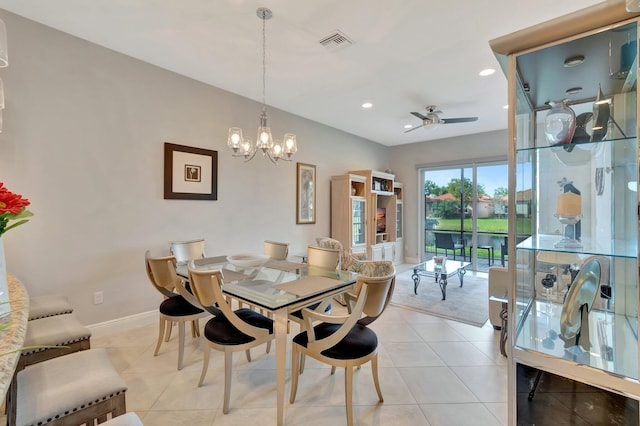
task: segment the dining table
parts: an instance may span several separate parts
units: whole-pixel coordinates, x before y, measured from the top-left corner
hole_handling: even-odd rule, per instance
[[[217,256],[194,260],[195,269],[220,269],[223,277],[222,292],[228,297],[266,311],[274,319],[274,330],[276,365],[277,417],[277,425],[284,425],[284,402],[285,394],[288,315],[295,311],[349,290],[356,281],[358,274],[347,271],[322,268],[304,263],[270,259],[263,264],[249,267],[236,265],[228,261],[227,256]],[[179,263],[176,267],[177,275],[188,279],[188,269],[185,263]]]

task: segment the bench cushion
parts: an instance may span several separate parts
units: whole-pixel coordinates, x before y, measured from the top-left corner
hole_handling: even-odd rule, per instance
[[[65,314],[28,321],[24,346],[34,346],[39,345],[60,346],[91,338],[91,331],[80,323],[74,314]],[[36,352],[41,349],[24,350],[22,353],[25,354]]]
[[[57,315],[72,313],[73,308],[66,297],[61,295],[47,295],[45,296],[32,297],[29,301],[29,315],[28,320],[32,320]]]
[[[113,366],[105,348],[97,348],[74,353],[36,364],[21,371],[17,374],[17,406],[16,415],[18,425],[28,425],[42,423],[72,413],[77,409],[86,407],[107,399],[126,391],[127,386]]]

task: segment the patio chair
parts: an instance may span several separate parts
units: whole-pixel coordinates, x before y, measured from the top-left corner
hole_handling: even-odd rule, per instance
[[[462,256],[464,261],[466,261],[466,257],[465,246],[463,243],[458,243],[454,241],[452,234],[439,232],[434,232],[435,238],[435,254],[438,255],[438,249],[443,249],[446,256],[450,250],[452,251],[454,260],[456,260],[456,252],[459,251]]]

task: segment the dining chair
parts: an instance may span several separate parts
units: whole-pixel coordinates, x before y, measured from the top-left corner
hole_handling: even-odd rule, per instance
[[[396,270],[392,261],[363,261],[355,260],[351,269],[351,271],[358,273],[360,277],[375,278],[385,277],[395,275]],[[347,303],[347,309],[350,314],[358,297],[362,281],[357,281],[353,289],[344,293],[345,299]]]
[[[339,262],[340,251],[337,249],[327,248],[315,246],[308,246],[308,258],[307,262],[309,266],[315,266],[327,269],[337,270]],[[330,301],[324,301],[313,304],[307,308],[312,309],[319,309],[327,313],[331,312],[332,307]],[[301,310],[297,310],[288,315],[289,320],[296,322],[302,327],[303,323],[303,319]]]
[[[341,253],[339,249],[309,245],[307,251],[307,263],[311,266],[316,266],[328,269],[339,269]]]
[[[167,323],[178,322],[178,371],[183,368],[184,343],[185,339],[185,322],[191,322],[192,337],[199,337],[199,319],[210,314],[201,308],[196,298],[186,289],[185,284],[177,275],[175,268],[177,259],[173,256],[151,257],[149,250],[145,254],[145,262],[147,275],[153,287],[166,298],[159,305],[159,331],[154,356],[157,356],[163,340]]]
[[[182,264],[194,259],[205,258],[205,239],[195,239],[197,240],[181,241],[174,241],[170,242],[170,252],[176,259],[178,263]]]
[[[233,352],[246,351],[247,360],[251,362],[250,349],[265,343],[270,343],[274,337],[273,320],[259,313],[247,308],[241,308],[234,311],[222,293],[223,279],[221,270],[196,270],[194,263],[190,262],[188,266],[189,276],[193,292],[200,304],[206,308],[216,306],[220,313],[209,320],[204,327],[204,336],[206,340],[204,347],[204,357],[201,375],[198,383],[198,387],[202,386],[208,369],[211,348],[224,352],[225,356],[225,380],[223,414],[228,414],[229,406],[232,376],[232,358]]]
[[[277,260],[286,260],[288,256],[289,247],[289,243],[278,242],[269,240],[264,240],[264,253],[272,259]]]
[[[345,399],[347,422],[349,426],[353,426],[353,412],[352,393],[354,368],[371,361],[372,374],[379,401],[383,402],[378,375],[378,340],[375,332],[367,326],[382,314],[391,299],[395,284],[395,273],[382,277],[369,277],[359,276],[356,286],[358,290],[356,302],[352,307],[352,313],[345,315],[330,315],[304,308],[302,312],[306,329],[294,337],[292,343],[292,358],[290,403],[294,403],[300,374],[299,365],[305,355],[332,366],[331,374],[334,374],[336,366],[345,368]],[[313,327],[313,321],[321,322]]]

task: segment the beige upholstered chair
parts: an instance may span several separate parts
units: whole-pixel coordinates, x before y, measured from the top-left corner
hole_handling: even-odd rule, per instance
[[[335,239],[327,237],[317,237],[316,242],[318,247],[328,248],[332,249],[339,250],[339,258],[338,269],[344,269],[343,265],[346,255],[347,255],[341,242]]]
[[[289,243],[277,242],[268,240],[264,240],[264,253],[274,260],[286,260],[288,256],[289,247]]]
[[[212,309],[216,309],[220,312],[206,323],[204,330],[204,336],[206,340],[204,347],[204,357],[202,370],[198,386],[203,384],[208,368],[211,348],[225,352],[225,383],[223,413],[228,413],[230,397],[232,374],[232,353],[239,351],[246,351],[247,360],[250,361],[250,348],[269,342],[274,338],[273,327],[273,320],[250,309],[244,308],[233,310],[231,306],[226,300],[222,292],[223,278],[220,270],[195,270],[193,262],[189,262],[189,278],[194,294],[202,306]]]
[[[95,420],[101,423],[107,420],[108,416],[116,417],[126,412],[125,394],[127,386],[113,366],[105,348],[99,348],[79,352],[42,362],[18,372],[12,385],[17,388],[16,398],[7,397],[7,425],[52,425],[63,426],[85,424],[93,425]]]
[[[199,319],[209,315],[199,305],[195,297],[185,289],[183,281],[179,279],[175,271],[176,261],[175,256],[152,257],[148,250],[145,255],[145,261],[146,269],[149,280],[156,290],[162,294],[165,298],[159,306],[159,331],[154,356],[157,356],[162,343],[166,324],[176,321],[179,327],[178,370],[183,369],[183,363],[185,332],[185,322],[191,322],[193,338],[199,336]]]
[[[170,253],[176,258],[176,262],[182,264],[194,259],[205,258],[205,239],[196,239],[198,240],[182,241],[174,241],[170,242]]]
[[[395,276],[395,267],[392,261],[360,261],[355,258],[350,267],[350,270],[359,274],[359,277],[375,278],[380,277]],[[347,308],[350,313],[358,297],[360,291],[360,287],[363,281],[359,280],[351,291],[344,293],[344,296],[347,303]]]
[[[374,382],[380,403],[383,399],[378,378],[378,341],[375,332],[367,326],[381,315],[390,301],[395,283],[395,273],[385,277],[359,277],[357,285],[358,291],[356,302],[349,315],[329,315],[308,309],[302,310],[306,330],[293,337],[292,350],[292,372],[290,402],[294,404],[299,378],[299,364],[302,355],[310,356],[319,361],[331,365],[333,374],[336,367],[345,367],[345,397],[347,420],[349,426],[353,425],[352,391],[353,383],[353,368],[371,361]],[[317,325],[313,326],[313,321],[322,321]]]
[[[328,269],[337,269],[338,267],[340,253],[338,249],[326,248],[315,246],[308,246],[308,262],[309,266],[316,266]],[[318,309],[327,313],[330,313],[331,309],[331,305],[328,300],[323,302],[317,303],[309,306],[309,309]],[[303,323],[302,314],[300,310],[290,313],[288,317],[290,320],[302,325]]]
[[[308,258],[307,261],[309,265],[321,267],[328,269],[337,269],[339,268],[341,252],[337,249],[315,246],[308,246],[307,254]]]

